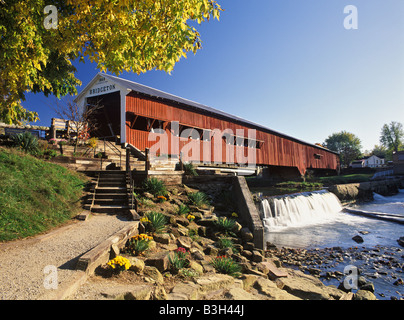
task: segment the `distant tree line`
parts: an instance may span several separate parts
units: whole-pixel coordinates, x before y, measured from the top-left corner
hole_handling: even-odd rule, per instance
[[[373,150],[362,152],[361,140],[354,134],[346,131],[331,134],[323,143],[323,146],[340,154],[340,161],[342,166],[349,166],[350,163],[356,159],[361,159],[364,155],[369,156],[374,155],[385,158],[386,162],[392,160],[393,152],[404,150],[404,129],[402,123],[393,121],[389,124],[384,124],[381,130],[379,142],[381,144],[374,146]]]

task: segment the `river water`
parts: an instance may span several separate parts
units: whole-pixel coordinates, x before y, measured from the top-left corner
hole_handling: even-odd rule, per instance
[[[331,266],[342,272],[346,265],[356,265],[360,270],[375,286],[375,293],[378,299],[404,298],[404,284],[393,285],[400,279],[404,280],[404,248],[399,245],[397,241],[400,237],[404,237],[404,225],[392,222],[373,219],[342,212],[334,212],[327,215],[320,215],[318,220],[314,219],[304,219],[295,224],[274,225],[273,220],[267,227],[265,233],[265,240],[274,244],[279,247],[299,248],[329,254],[331,249],[336,247],[344,249],[344,261],[336,264],[334,262]],[[386,198],[375,193],[373,202],[353,206],[353,208],[366,211],[404,215],[404,190],[400,190],[399,194]],[[363,243],[357,243],[352,238],[359,234],[363,239]],[[338,285],[332,278],[328,283]],[[326,263],[319,268],[330,268]]]

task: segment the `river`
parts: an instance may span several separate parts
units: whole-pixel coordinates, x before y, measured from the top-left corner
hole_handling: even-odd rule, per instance
[[[332,267],[342,272],[346,265],[353,265],[358,267],[368,280],[372,281],[375,287],[375,293],[378,299],[404,298],[404,284],[396,284],[399,279],[404,279],[404,248],[399,245],[397,241],[400,237],[404,237],[404,225],[392,222],[373,219],[342,212],[322,216],[317,219],[307,219],[294,225],[282,225],[266,228],[265,240],[279,247],[297,248],[321,252],[329,258],[333,247],[343,248],[345,253],[343,257],[344,261],[325,263],[317,267],[327,270]],[[353,206],[355,209],[374,212],[404,215],[404,190],[400,190],[399,194],[389,197],[385,197],[375,194],[372,202]],[[362,237],[364,243],[357,243],[352,238],[358,235]],[[338,285],[335,279],[330,279],[322,282]]]

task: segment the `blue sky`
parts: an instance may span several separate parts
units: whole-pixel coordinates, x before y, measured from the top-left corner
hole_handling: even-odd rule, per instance
[[[404,122],[404,0],[256,0],[217,0],[224,10],[219,21],[210,21],[197,26],[203,42],[203,49],[179,61],[170,75],[160,71],[151,71],[141,75],[125,72],[120,76],[239,116],[311,143],[323,142],[330,134],[344,130],[354,133],[362,140],[362,150],[371,149],[378,143],[382,125],[393,121]],[[23,106],[30,110],[37,111],[41,119],[37,124],[49,126],[51,117],[57,117],[48,106],[55,98],[46,98],[41,94],[28,93]],[[97,73],[96,64],[87,63],[74,63],[78,70],[76,75],[83,83],[82,89]],[[348,5],[355,5],[358,11],[358,30],[348,30],[344,28],[344,8]]]

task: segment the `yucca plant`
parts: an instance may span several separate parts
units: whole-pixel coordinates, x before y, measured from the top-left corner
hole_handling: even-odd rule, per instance
[[[146,213],[145,216],[148,220],[145,226],[147,231],[153,233],[161,233],[163,232],[168,221],[168,218],[163,214],[159,212],[157,212],[151,211],[153,212]]]
[[[180,204],[178,209],[176,213],[178,215],[185,215],[189,213],[190,211],[190,210],[186,205]]]
[[[233,232],[236,228],[236,220],[227,218],[228,217],[219,217],[215,222],[216,227],[227,234],[233,234]]]
[[[28,132],[23,132],[25,133],[20,133],[13,136],[12,137],[11,139],[14,146],[21,149],[26,152],[32,154],[36,154],[38,151],[39,144],[38,143],[38,139],[30,133]]]
[[[154,195],[155,196],[164,196],[168,193],[167,192],[165,185],[163,181],[153,177],[152,177],[143,181],[142,188],[143,186],[144,191],[148,192]]]
[[[185,175],[198,176],[198,174],[193,164],[191,163],[188,163],[184,164],[184,171]]]
[[[204,207],[209,205],[209,201],[207,195],[204,193],[199,191],[197,192],[196,192],[188,194],[188,198],[190,203],[197,206],[198,207]]]

